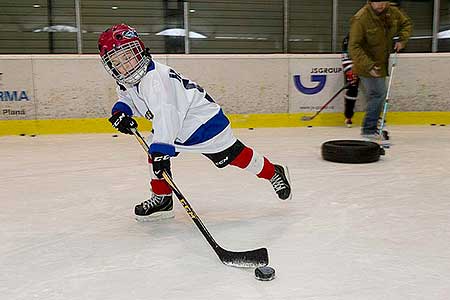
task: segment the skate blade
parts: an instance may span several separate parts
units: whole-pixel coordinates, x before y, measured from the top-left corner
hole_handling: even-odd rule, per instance
[[[382,147],[387,149],[391,147],[392,145],[392,144],[390,140],[384,140],[382,141],[377,141],[378,144]]]
[[[292,199],[292,185],[291,183],[289,170],[287,166],[281,166],[284,168],[285,174],[288,180],[288,182],[291,188],[291,192],[288,198],[284,199],[284,200],[277,197],[279,201],[283,202],[288,201]]]
[[[388,148],[393,145],[392,144],[391,140],[384,140],[376,139],[365,137],[363,135],[362,139],[363,141],[368,142],[373,142],[378,144],[382,147],[384,148]]]
[[[381,141],[380,146],[386,149],[389,149],[392,145],[392,143],[388,142],[382,142]]]
[[[135,217],[136,221],[141,222],[152,222],[167,219],[174,218],[175,216],[173,211],[169,211],[165,212],[157,212],[152,214],[148,216],[141,216],[135,215]]]

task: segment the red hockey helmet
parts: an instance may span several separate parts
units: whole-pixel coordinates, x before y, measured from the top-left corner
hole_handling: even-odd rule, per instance
[[[100,36],[98,42],[99,53],[105,68],[112,76],[116,80],[120,83],[133,85],[139,82],[146,73],[147,67],[151,59],[150,55],[147,52],[143,43],[139,37],[135,29],[125,24],[117,24],[119,25],[114,25],[103,32]]]

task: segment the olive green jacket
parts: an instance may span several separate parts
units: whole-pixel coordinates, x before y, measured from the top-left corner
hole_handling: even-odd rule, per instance
[[[367,4],[357,12],[351,20],[349,47],[349,54],[353,61],[353,71],[360,76],[370,77],[369,72],[375,65],[381,68],[381,76],[385,78],[388,74],[388,62],[390,53],[393,49],[393,37],[398,36],[400,41],[406,45],[406,43],[411,34],[412,28],[412,22],[407,16],[396,7],[390,6],[380,15],[376,15],[369,3]]]

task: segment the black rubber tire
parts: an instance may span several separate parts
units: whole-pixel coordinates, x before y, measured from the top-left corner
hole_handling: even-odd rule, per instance
[[[323,159],[328,161],[342,163],[350,163],[354,164],[365,163],[370,163],[378,161],[381,155],[383,155],[382,151],[382,147],[378,144],[374,142],[365,141],[359,140],[331,140],[333,141],[328,141],[322,144],[322,155]]]

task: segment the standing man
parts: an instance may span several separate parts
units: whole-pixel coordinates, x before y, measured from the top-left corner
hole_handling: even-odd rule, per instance
[[[412,24],[409,18],[396,7],[390,5],[389,1],[369,0],[369,2],[355,14],[351,21],[349,48],[349,53],[353,60],[353,72],[358,75],[366,91],[368,102],[365,116],[363,121],[361,134],[368,139],[375,140],[379,139],[377,128],[377,124],[378,120],[386,94],[386,86],[385,79],[388,74],[389,56],[392,49],[398,52],[404,48],[411,34],[412,28]],[[393,46],[393,37],[398,37],[398,39]]]

